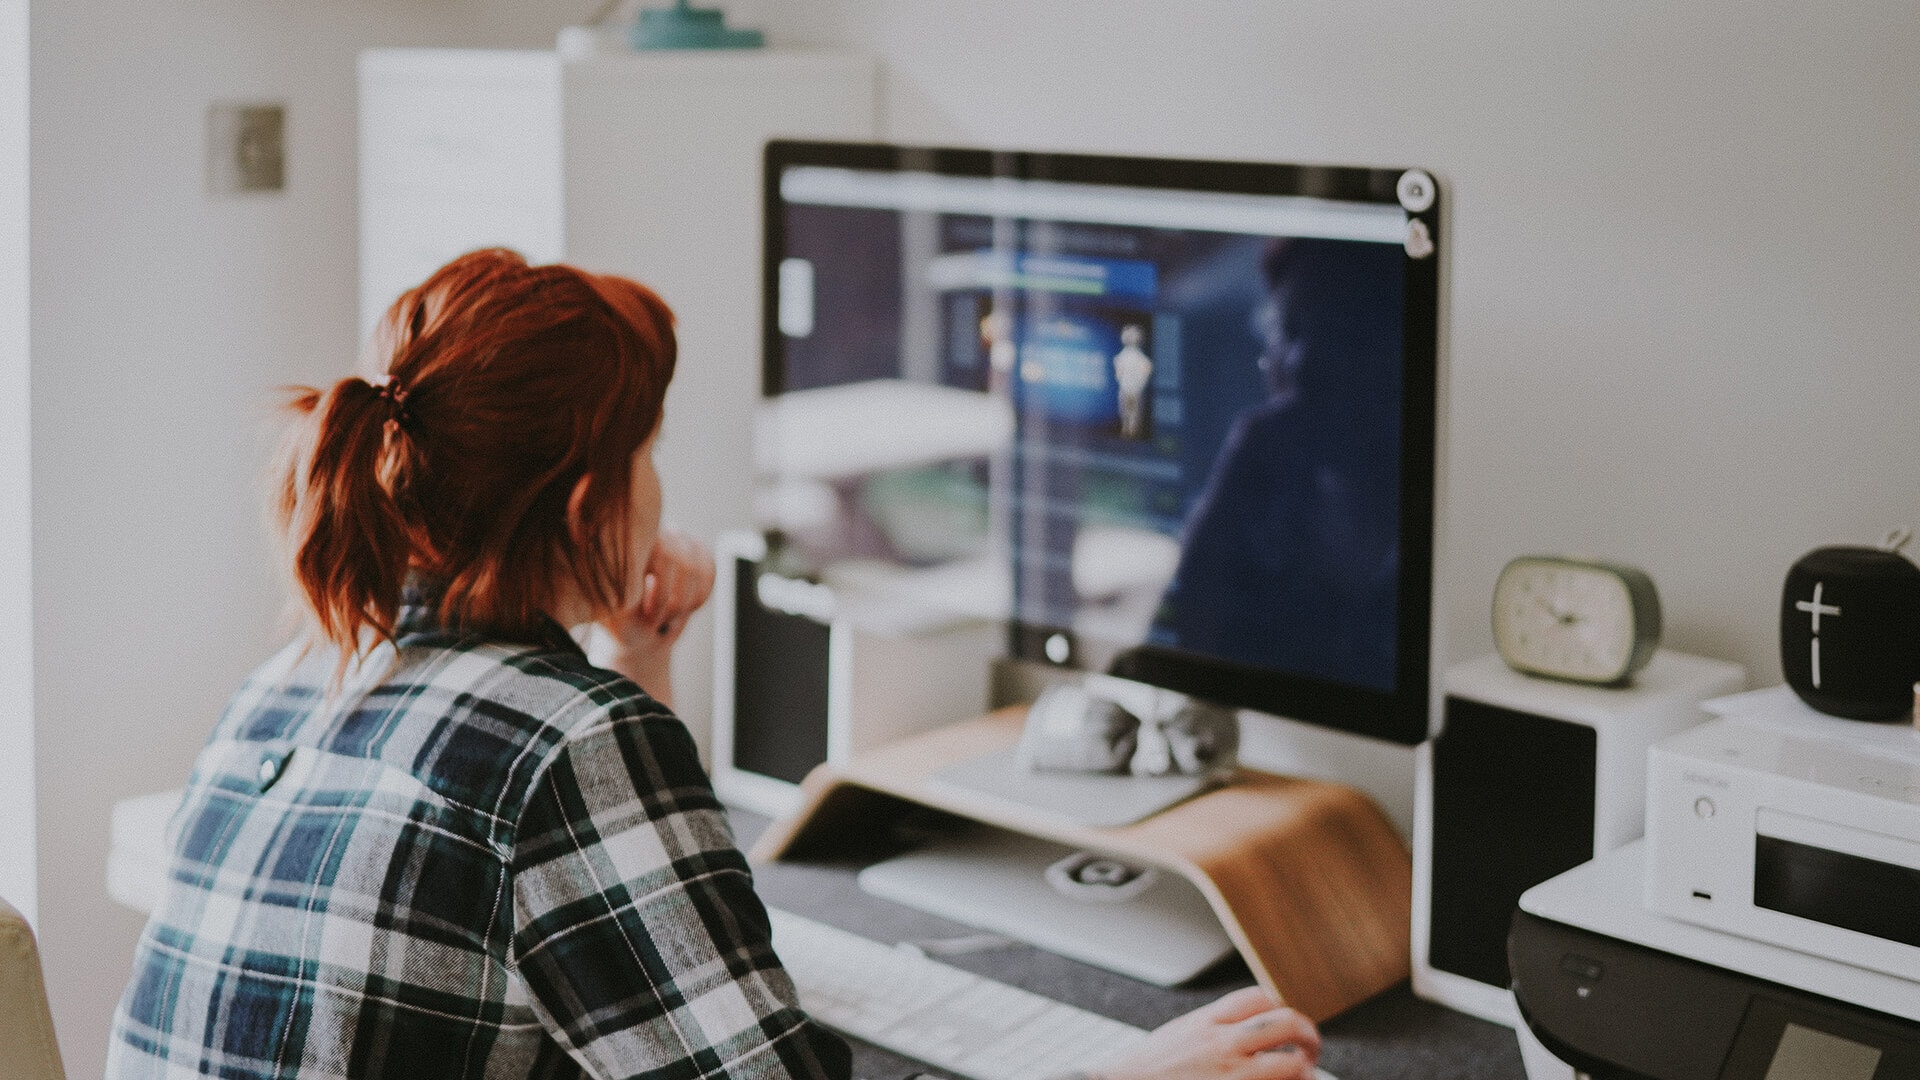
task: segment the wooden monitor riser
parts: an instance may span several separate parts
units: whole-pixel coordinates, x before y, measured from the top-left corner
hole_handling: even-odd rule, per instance
[[[843,857],[884,848],[889,827],[908,803],[1178,873],[1199,888],[1258,982],[1318,1022],[1345,1010],[1408,978],[1412,860],[1380,808],[1366,796],[1347,786],[1242,769],[1228,784],[1131,825],[1108,829],[1077,825],[986,795],[927,781],[943,768],[1008,748],[1018,739],[1025,709],[1011,708],[884,747],[842,765],[821,765],[804,779],[800,810],[770,827],[750,852],[754,861]]]

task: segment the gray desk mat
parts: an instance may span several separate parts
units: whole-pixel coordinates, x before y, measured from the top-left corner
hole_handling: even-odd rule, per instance
[[[1526,1080],[1516,1038],[1510,1030],[1417,998],[1404,982],[1321,1025],[1323,1037],[1322,1067],[1343,1080]],[[1180,988],[1161,988],[1027,946],[1014,946],[940,958],[944,962],[1144,1028],[1152,1028],[1253,980],[1242,964],[1230,963]],[[756,890],[769,904],[888,943],[955,938],[975,933],[968,927],[864,894],[854,880],[860,864],[849,862],[780,862],[755,868]],[[854,1076],[874,1080],[893,1080],[917,1072],[950,1075],[874,1046],[854,1041]],[[730,812],[739,844],[747,848],[768,824],[767,818],[737,809]]]

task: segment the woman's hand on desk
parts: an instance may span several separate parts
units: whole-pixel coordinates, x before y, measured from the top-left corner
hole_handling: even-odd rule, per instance
[[[1320,1048],[1320,1037],[1313,1023],[1295,1010],[1277,1005],[1261,987],[1249,987],[1232,993],[1162,1025],[1120,1059],[1099,1071],[1098,1080],[1312,1080]]]
[[[715,559],[700,543],[675,530],[662,528],[652,546],[643,569],[637,598],[601,625],[616,641],[611,667],[630,678],[661,703],[672,706],[670,661],[672,648],[682,635],[690,617],[709,599],[715,580]]]

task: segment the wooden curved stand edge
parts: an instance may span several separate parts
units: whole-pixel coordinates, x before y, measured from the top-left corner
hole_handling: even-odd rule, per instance
[[[1257,980],[1290,1005],[1320,1022],[1409,977],[1410,855],[1378,807],[1367,796],[1342,785],[1243,770],[1233,782],[1129,826],[1089,828],[990,795],[940,783],[933,775],[947,767],[1009,747],[1018,737],[1024,710],[1009,709],[882,748],[842,766],[819,766],[805,779],[800,811],[770,827],[750,854],[753,859],[830,858],[880,850],[903,801],[1072,846],[1093,849],[1178,873],[1200,889]]]

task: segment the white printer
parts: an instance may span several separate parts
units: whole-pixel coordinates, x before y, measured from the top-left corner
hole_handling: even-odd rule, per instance
[[[1531,1079],[1629,1077],[1659,1080],[1890,1080],[1920,1077],[1920,733],[1910,726],[1865,723],[1824,716],[1781,687],[1705,702],[1718,719],[1667,738],[1649,750],[1646,837],[1523,893],[1507,940],[1513,992],[1525,1025],[1521,1044]]]
[[[1641,905],[1646,843],[1638,840],[1537,886],[1522,894],[1508,943],[1515,999],[1535,1046],[1523,1034],[1522,1045],[1530,1080],[1573,1080],[1576,1070],[1595,1079],[1626,1077],[1649,1080],[1907,1080],[1920,1075],[1920,983],[1665,917]]]
[[[1657,743],[1649,755],[1645,902],[1648,909],[1695,924],[1912,980],[1920,980],[1920,733],[1911,726],[1846,720],[1814,712],[1782,687],[1716,702],[1725,716]]]

